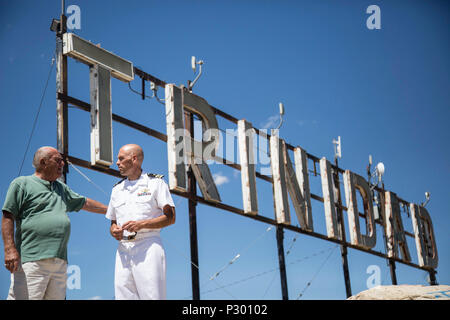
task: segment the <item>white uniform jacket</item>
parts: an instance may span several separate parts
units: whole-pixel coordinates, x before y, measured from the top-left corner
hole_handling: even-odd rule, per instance
[[[136,221],[155,218],[163,214],[163,207],[166,205],[175,206],[168,187],[164,180],[160,178],[150,176],[143,172],[139,179],[131,181],[126,179],[114,186],[106,215],[106,219],[115,220],[120,227],[127,221]],[[152,231],[158,231],[161,229],[152,229]],[[127,235],[127,231],[124,231],[124,235]]]

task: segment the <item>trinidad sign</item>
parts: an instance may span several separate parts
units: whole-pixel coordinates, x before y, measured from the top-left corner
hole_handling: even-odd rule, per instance
[[[277,231],[285,228],[340,244],[344,248],[353,248],[388,259],[392,263],[399,262],[430,272],[431,283],[435,283],[435,270],[438,264],[438,255],[431,218],[424,206],[402,200],[393,192],[380,188],[356,173],[338,167],[325,158],[318,158],[308,153],[299,146],[291,146],[280,137],[277,130],[273,130],[268,134],[254,127],[246,119],[237,119],[213,107],[203,98],[191,92],[192,86],[168,84],[134,67],[132,63],[72,33],[66,33],[63,22],[57,31],[58,70],[57,81],[58,145],[61,153],[74,164],[113,175],[119,174],[110,167],[113,162],[113,147],[112,120],[117,121],[167,142],[168,168],[168,179],[171,192],[187,198],[192,201],[210,205],[277,226]],[[165,88],[166,135],[114,114],[111,105],[111,76],[127,83],[133,80],[137,75],[142,81],[142,98],[145,99],[145,81],[151,82],[153,87]],[[72,157],[68,154],[67,127],[67,107],[69,103],[91,113],[91,157],[90,162]],[[217,161],[241,171],[242,209],[223,204],[208,165],[212,161]],[[67,56],[89,65],[90,70],[90,104],[67,95]],[[239,164],[231,163],[217,156],[221,135],[216,116],[221,116],[237,125]],[[259,216],[256,178],[261,178],[272,183],[275,219]],[[255,150],[255,135],[268,140],[270,159],[270,175],[264,175],[256,171]],[[315,232],[311,203],[312,199],[323,202],[326,227],[326,235]],[[313,195],[310,190],[308,161],[319,164],[322,196]],[[387,252],[383,253],[373,250],[377,242],[376,223],[382,224],[385,235]],[[413,234],[404,230],[400,207],[406,208],[411,214]],[[201,139],[194,139],[191,115],[195,115],[201,120],[203,132]],[[415,238],[417,263],[412,262],[410,249],[406,240],[407,236]],[[342,205],[338,187],[340,174],[343,178],[346,206]],[[300,227],[291,225],[290,198]],[[346,211],[350,240],[345,239],[345,229],[341,211]],[[284,267],[283,236],[277,238],[283,261],[280,260],[280,272]],[[195,246],[191,256],[195,261],[196,235],[193,241],[191,228],[191,247]],[[364,212],[359,212],[357,201],[358,196],[362,199]],[[195,182],[200,187],[202,198],[195,193]],[[350,292],[346,281],[347,294]],[[66,18],[61,14],[61,22]],[[293,152],[293,160],[288,152]]]

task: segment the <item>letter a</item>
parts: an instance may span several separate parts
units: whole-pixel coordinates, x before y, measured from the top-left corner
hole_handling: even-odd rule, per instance
[[[366,13],[371,14],[367,19],[366,24],[367,28],[370,30],[377,29],[381,29],[381,11],[378,5],[371,5],[367,8]]]
[[[75,29],[80,30],[81,28],[81,11],[79,6],[75,5],[70,5],[67,9],[67,13],[72,15],[68,17],[67,22],[67,28],[71,30]]]

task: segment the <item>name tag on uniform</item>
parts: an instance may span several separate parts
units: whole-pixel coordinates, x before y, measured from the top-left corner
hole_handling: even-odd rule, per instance
[[[137,195],[139,197],[151,195],[151,193],[149,189],[148,188],[144,188],[144,189],[138,192]]]

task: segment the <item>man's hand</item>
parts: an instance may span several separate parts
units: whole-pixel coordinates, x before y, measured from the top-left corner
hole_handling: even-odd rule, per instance
[[[5,251],[5,267],[12,273],[16,272],[18,269],[20,262],[20,256],[16,248],[10,248],[6,250]]]
[[[20,263],[20,256],[16,248],[14,241],[14,218],[12,214],[7,211],[3,211],[2,222],[1,231],[2,229],[2,236],[4,244],[5,260],[5,266],[11,273],[16,272],[18,268]]]
[[[160,229],[168,226],[175,223],[175,208],[169,205],[165,205],[163,209],[163,213],[161,216],[154,218],[137,221],[128,221],[122,225],[122,229],[131,232],[137,232],[141,229]]]
[[[130,232],[136,232],[144,227],[144,225],[145,221],[128,221],[122,225],[122,229],[126,230]]]
[[[117,222],[113,220],[111,224],[110,231],[111,235],[116,239],[120,241],[123,237],[123,228],[122,228],[115,223]]]

